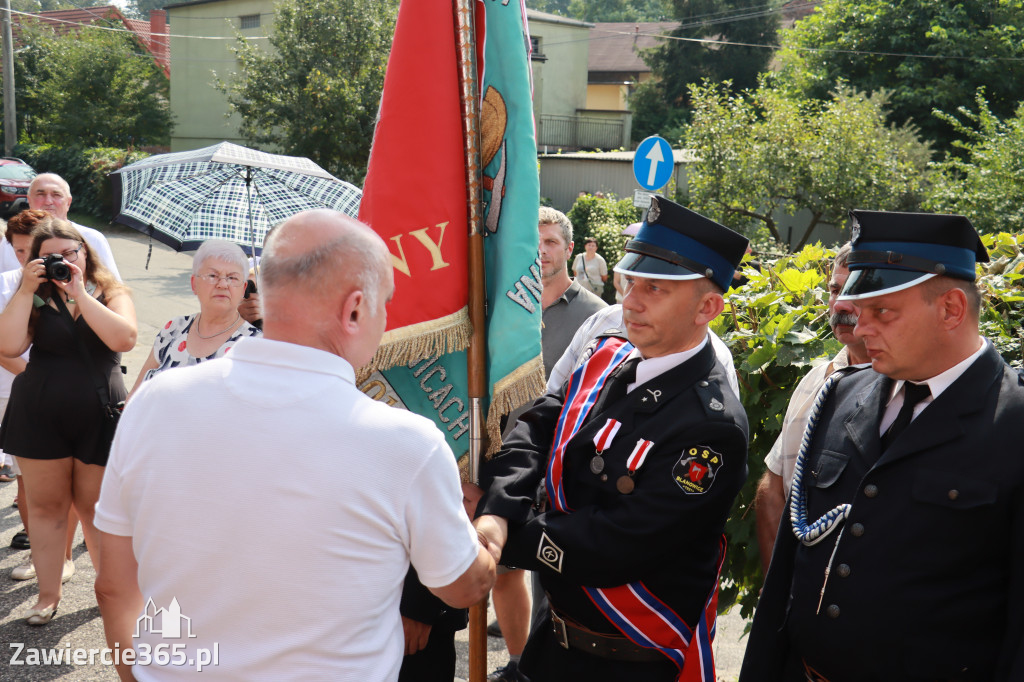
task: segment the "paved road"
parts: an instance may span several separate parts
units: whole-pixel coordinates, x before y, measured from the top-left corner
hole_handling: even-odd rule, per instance
[[[36,581],[15,582],[7,578],[10,570],[28,559],[29,552],[10,550],[9,545],[12,535],[21,528],[17,510],[11,507],[15,493],[15,484],[0,484],[0,682],[62,679],[77,682],[118,679],[113,670],[98,663],[78,665],[73,662],[31,666],[11,665],[12,643],[50,650],[101,649],[104,645],[102,625],[92,590],[95,575],[79,533],[74,552],[77,574],[65,587],[59,615],[48,626],[32,628],[24,623],[22,615],[35,601]],[[126,380],[130,387],[147,357],[157,330],[171,317],[195,311],[197,305],[189,287],[191,255],[176,253],[159,243],[153,242],[149,270],[145,269],[150,240],[136,232],[119,226],[97,226],[107,234],[123,278],[132,287],[139,323],[139,343],[134,351],[124,355],[123,362],[128,368]],[[744,623],[738,616],[728,616],[720,621],[716,650],[720,680],[735,680],[743,647],[742,634]],[[490,638],[488,670],[492,670],[507,661],[503,640]],[[467,677],[467,644],[464,632],[457,640],[459,655],[458,676]],[[268,551],[287,551],[287,546],[275,541],[268,541]]]

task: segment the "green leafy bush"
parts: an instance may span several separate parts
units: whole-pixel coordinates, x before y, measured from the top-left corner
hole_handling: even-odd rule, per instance
[[[91,148],[61,147],[50,145],[21,144],[15,147],[14,154],[28,163],[39,173],[50,172],[58,174],[69,183],[73,200],[73,210],[91,215],[104,220],[110,220],[112,213],[112,200],[109,173],[125,165],[150,155],[146,152],[103,147]]]
[[[598,252],[607,262],[609,270],[609,277],[605,285],[603,297],[607,302],[614,302],[615,294],[611,269],[624,256],[623,246],[628,238],[621,234],[622,230],[642,218],[642,210],[634,207],[631,200],[627,199],[620,200],[611,194],[604,196],[587,194],[579,197],[567,215],[573,225],[574,247],[570,262],[570,267],[576,256],[584,251],[584,241],[586,237],[592,237],[598,242]]]

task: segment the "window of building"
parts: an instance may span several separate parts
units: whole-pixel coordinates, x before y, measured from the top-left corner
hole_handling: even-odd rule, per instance
[[[252,29],[259,28],[261,24],[259,14],[253,14],[251,15],[244,15],[240,17],[240,29]]]
[[[534,61],[546,61],[547,57],[542,53],[541,46],[541,37],[535,36],[530,36],[531,50],[531,59]]]

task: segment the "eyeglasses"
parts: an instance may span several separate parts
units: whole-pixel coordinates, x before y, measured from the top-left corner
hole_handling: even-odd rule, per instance
[[[242,286],[244,282],[242,278],[234,274],[223,276],[212,273],[208,273],[197,276],[214,287],[222,281],[226,282],[227,286],[231,288],[237,288]]]
[[[78,259],[78,255],[83,245],[80,244],[78,248],[61,252],[60,254],[66,262],[75,263]],[[40,254],[40,257],[44,258],[51,254]]]

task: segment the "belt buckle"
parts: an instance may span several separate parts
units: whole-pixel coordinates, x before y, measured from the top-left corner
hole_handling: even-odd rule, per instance
[[[551,613],[553,630],[556,640],[560,646],[567,650],[570,649],[565,621],[561,618],[552,609]]]

